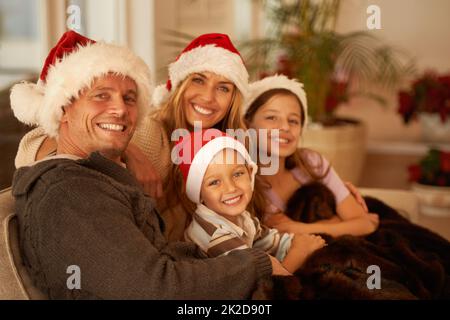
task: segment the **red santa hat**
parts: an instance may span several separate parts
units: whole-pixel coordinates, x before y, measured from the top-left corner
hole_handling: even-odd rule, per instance
[[[307,124],[308,115],[307,108],[307,99],[303,84],[299,82],[295,79],[290,79],[283,75],[273,75],[254,82],[250,84],[250,91],[248,99],[245,101],[243,109],[244,115],[252,103],[260,96],[264,93],[270,90],[275,89],[285,89],[295,94],[301,103],[305,117],[305,120],[303,124],[303,128],[305,128]]]
[[[181,172],[183,176],[186,188],[186,193],[188,198],[195,203],[200,204],[200,193],[202,182],[208,166],[216,155],[221,151],[225,149],[231,149],[237,151],[251,168],[251,176],[252,190],[254,187],[255,176],[257,171],[257,166],[251,158],[245,147],[242,143],[221,131],[216,129],[211,128],[192,132],[190,134],[183,137],[178,141],[175,147],[176,162],[179,166]]]
[[[234,46],[228,36],[224,34],[212,33],[202,35],[193,40],[180,54],[173,63],[169,64],[169,78],[166,84],[160,85],[155,88],[152,101],[154,106],[159,106],[166,102],[177,87],[186,77],[195,72],[211,72],[225,77],[234,83],[245,98],[248,92],[248,82],[249,76],[240,53]]]
[[[73,98],[78,99],[81,90],[90,86],[94,78],[111,73],[118,74],[129,77],[136,82],[138,93],[138,124],[146,113],[151,103],[151,94],[152,90],[150,72],[144,61],[132,52],[128,48],[102,42],[96,42],[73,31],[69,31],[64,34],[56,45],[50,52],[46,60],[37,83],[22,82],[13,86],[10,97],[12,110],[19,121],[29,125],[40,125],[48,135],[54,137],[58,136],[59,123],[63,113],[62,107],[68,105]]]

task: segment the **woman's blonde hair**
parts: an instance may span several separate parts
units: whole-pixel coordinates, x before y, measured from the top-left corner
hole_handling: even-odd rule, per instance
[[[303,172],[307,174],[312,181],[316,181],[320,180],[326,176],[330,170],[330,166],[325,170],[323,170],[323,161],[321,160],[318,165],[313,165],[308,158],[307,154],[316,153],[318,152],[304,148],[298,148],[294,153],[285,159],[285,165],[286,169],[291,170],[297,167]],[[288,90],[279,88],[281,89],[272,89],[265,92],[258,97],[248,108],[244,116],[244,120],[247,126],[252,121],[254,116],[261,106],[267,103],[274,95],[288,95],[296,98],[300,107],[301,119],[302,125],[304,125],[306,117],[304,113],[304,109],[300,100],[295,94]],[[267,202],[265,192],[267,189],[271,188],[271,184],[258,175],[255,181],[255,187],[252,204],[252,210],[257,217],[262,218],[267,208]],[[319,174],[318,172],[324,172],[323,174]],[[322,157],[317,158],[322,159]]]
[[[192,129],[187,120],[183,106],[183,97],[185,92],[195,75],[191,74],[177,87],[166,103],[162,105],[160,109],[153,111],[153,115],[161,122],[168,137],[171,137],[173,131],[180,128],[187,129]],[[165,200],[169,208],[174,208],[179,202],[187,212],[191,214],[195,211],[196,205],[187,198],[185,191],[185,184],[181,173],[178,166],[172,163],[164,190],[174,190],[175,194],[171,193]],[[232,98],[228,109],[223,119],[213,127],[224,132],[228,129],[246,129],[241,114],[241,110],[243,99],[241,92],[234,85]],[[177,141],[171,141],[171,150]]]

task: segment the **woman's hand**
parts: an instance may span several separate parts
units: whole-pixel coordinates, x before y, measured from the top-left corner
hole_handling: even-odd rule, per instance
[[[142,186],[146,194],[153,198],[161,198],[163,195],[162,180],[160,176],[152,164],[143,152],[134,144],[130,143],[127,148],[124,155],[123,159],[125,162],[129,171],[134,175],[137,180]]]
[[[369,211],[364,199],[358,189],[350,182],[344,182],[345,185],[350,192],[358,203],[359,203],[367,214]]]

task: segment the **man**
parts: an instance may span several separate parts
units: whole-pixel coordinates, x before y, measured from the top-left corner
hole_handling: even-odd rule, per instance
[[[138,184],[120,161],[121,155],[126,148],[138,122],[149,105],[151,88],[148,68],[143,61],[125,48],[103,43],[96,43],[69,30],[49,54],[38,84],[19,83],[11,91],[11,104],[17,118],[23,122],[42,126],[48,134],[57,140],[57,154],[18,170],[14,176],[13,189],[20,229],[20,242],[25,264],[36,285],[54,299],[143,299],[236,299],[249,297],[258,280],[272,274],[286,274],[279,263],[260,250],[239,250],[223,258],[207,259],[192,243],[167,243],[162,232],[163,222],[154,208],[152,200],[145,196]],[[71,270],[79,271],[78,285],[70,285]]]

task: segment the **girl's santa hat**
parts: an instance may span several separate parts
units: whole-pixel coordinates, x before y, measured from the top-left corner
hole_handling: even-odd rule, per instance
[[[212,33],[202,35],[193,40],[180,54],[173,63],[169,64],[169,78],[166,84],[160,85],[155,88],[152,101],[154,106],[159,106],[166,102],[176,89],[180,83],[184,80],[191,74],[197,72],[211,72],[225,77],[234,83],[245,98],[248,93],[248,82],[249,76],[240,53],[234,46],[228,36],[224,34]]]
[[[219,130],[215,129],[205,129],[192,132],[179,140],[174,148],[177,163],[183,176],[186,188],[187,197],[196,204],[200,204],[200,191],[204,176],[209,165],[215,156],[221,151],[225,149],[231,149],[237,151],[251,168],[251,176],[252,190],[254,187],[255,176],[257,171],[257,166],[251,158],[245,147],[242,143]]]
[[[277,89],[285,89],[295,94],[301,103],[305,119],[303,126],[305,129],[307,122],[308,117],[307,106],[307,99],[303,83],[298,82],[296,79],[290,79],[283,75],[273,75],[254,82],[250,84],[250,91],[248,99],[245,101],[243,109],[244,114],[245,114],[253,102],[260,96],[264,93],[270,90]]]
[[[61,38],[57,44],[50,52],[46,60],[39,78],[37,84],[24,82],[14,85],[10,94],[11,107],[17,119],[22,122],[29,125],[40,125],[48,135],[54,137],[58,135],[59,125],[63,112],[62,107],[70,104],[72,99],[77,99],[81,91],[91,85],[94,78],[112,73],[130,77],[136,82],[138,93],[138,119],[142,120],[150,107],[152,90],[150,72],[144,61],[132,52],[128,48],[102,42],[96,42],[73,31],[67,31]]]

